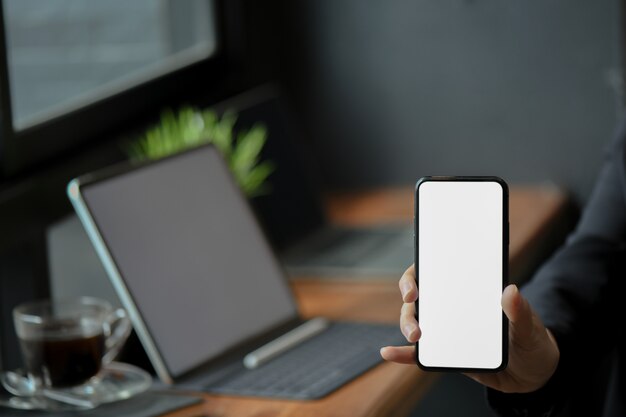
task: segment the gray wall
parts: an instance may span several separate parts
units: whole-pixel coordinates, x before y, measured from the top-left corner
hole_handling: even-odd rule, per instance
[[[485,174],[502,176],[511,182],[553,181],[572,190],[581,201],[588,195],[602,158],[602,149],[611,136],[621,110],[621,9],[618,0],[580,1],[552,0],[501,1],[491,0],[388,1],[326,0],[301,2],[288,13],[289,39],[284,57],[283,73],[301,111],[329,185],[338,188],[410,183],[422,175],[445,174]]]

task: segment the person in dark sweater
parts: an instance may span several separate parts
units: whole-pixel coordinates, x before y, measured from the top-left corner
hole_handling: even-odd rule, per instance
[[[509,320],[509,359],[507,368],[497,374],[466,374],[487,387],[487,400],[497,413],[504,416],[547,416],[562,415],[626,416],[626,322],[626,200],[626,124],[624,122],[607,149],[604,163],[589,200],[575,229],[564,244],[520,291],[512,284],[503,290],[502,307]],[[419,297],[412,265],[400,279],[399,284],[404,303],[400,319],[401,330],[410,343],[417,342],[422,334],[415,316],[415,300]],[[384,359],[398,363],[415,364],[415,345],[383,347],[380,352]]]

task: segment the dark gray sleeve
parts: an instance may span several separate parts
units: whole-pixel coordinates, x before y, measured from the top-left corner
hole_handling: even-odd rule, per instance
[[[594,318],[601,318],[602,307],[607,302],[614,284],[618,284],[620,255],[624,248],[626,234],[625,165],[624,129],[621,128],[619,136],[607,150],[605,161],[589,201],[576,228],[564,246],[540,269],[536,275],[522,290],[547,327],[562,337],[570,338],[583,331],[590,337],[589,329],[584,325]],[[608,341],[606,337],[602,337],[603,343]]]
[[[554,377],[543,389],[531,394],[504,394],[488,389],[488,400],[494,409],[504,415],[544,416],[551,415],[570,399],[566,397],[577,390],[568,385],[585,383],[585,376],[593,371],[594,366],[601,362],[615,344],[619,332],[612,322],[619,304],[618,295],[624,286],[626,253],[624,249],[626,241],[625,150],[626,125],[622,125],[615,138],[606,150],[605,161],[589,201],[575,230],[564,245],[538,272],[522,291],[545,324],[555,334],[561,353],[561,359]]]

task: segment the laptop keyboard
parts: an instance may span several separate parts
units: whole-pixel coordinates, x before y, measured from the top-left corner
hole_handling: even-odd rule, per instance
[[[302,245],[294,247],[283,254],[283,259],[288,270],[293,276],[306,275],[313,275],[336,274],[347,275],[399,276],[403,271],[413,260],[413,231],[411,227],[401,228],[390,228],[354,229],[332,228],[309,238]]]
[[[397,325],[383,325],[379,324],[334,322],[326,331],[306,341],[253,371],[244,369],[237,374],[208,387],[208,391],[218,393],[236,395],[270,397],[290,399],[314,399],[323,397],[381,362],[379,350],[382,346],[394,344],[406,344],[406,340],[402,336]]]
[[[320,248],[317,254],[311,258],[315,262],[322,262],[330,265],[345,266],[353,266],[363,262],[363,260],[379,252],[381,248],[386,246],[398,239],[399,235],[397,232],[378,232],[367,230],[349,230],[338,232],[334,240],[327,242],[326,246]],[[412,244],[410,237],[407,241]]]

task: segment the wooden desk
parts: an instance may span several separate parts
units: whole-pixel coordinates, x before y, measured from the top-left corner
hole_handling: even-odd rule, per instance
[[[384,363],[321,400],[308,402],[205,395],[206,403],[168,414],[168,417],[229,416],[245,417],[278,416],[318,417],[323,416],[406,416],[438,375],[421,371],[416,367]],[[401,302],[396,280],[358,282],[338,279],[334,281],[307,278],[293,282],[292,286],[298,301],[301,314],[306,317],[323,316],[335,319],[352,320],[367,320],[379,322],[397,323]],[[567,200],[563,193],[552,187],[512,187],[510,197],[510,257],[512,271],[532,251],[533,245],[543,238],[543,231],[556,220],[565,208]],[[330,197],[328,203],[330,217],[339,223],[358,225],[386,222],[412,222],[413,204],[412,188],[396,189],[356,193]]]

